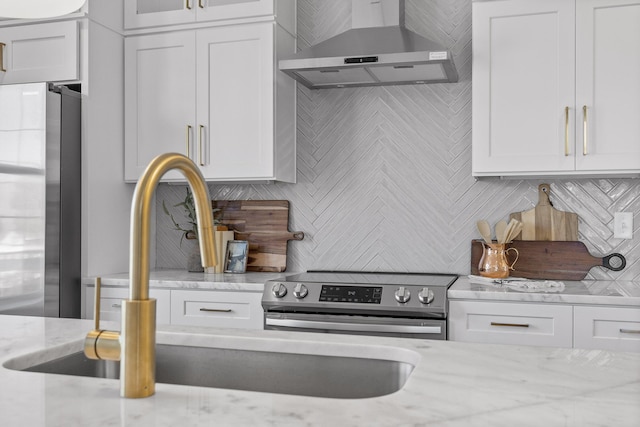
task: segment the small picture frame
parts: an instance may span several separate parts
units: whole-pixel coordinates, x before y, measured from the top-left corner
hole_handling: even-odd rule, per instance
[[[229,240],[227,243],[224,266],[224,273],[245,273],[247,264],[248,252],[248,241],[244,240]]]

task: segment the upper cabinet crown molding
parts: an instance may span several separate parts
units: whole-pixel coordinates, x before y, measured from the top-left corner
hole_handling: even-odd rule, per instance
[[[473,2],[473,176],[640,176],[640,84],[640,0],[511,0]]]

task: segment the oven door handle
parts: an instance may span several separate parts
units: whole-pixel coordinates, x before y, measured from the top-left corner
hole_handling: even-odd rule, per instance
[[[275,326],[297,328],[349,331],[354,332],[373,332],[396,333],[427,334],[440,334],[442,331],[441,326],[426,326],[404,325],[363,324],[347,323],[324,321],[315,321],[291,319],[282,319],[266,318],[264,323],[268,326]]]

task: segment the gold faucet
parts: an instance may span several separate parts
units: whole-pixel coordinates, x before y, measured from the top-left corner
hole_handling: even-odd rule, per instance
[[[156,299],[149,299],[149,259],[151,210],[154,192],[161,177],[170,169],[179,169],[186,178],[191,188],[195,205],[201,255],[206,272],[211,272],[216,263],[215,249],[213,233],[213,219],[208,188],[200,171],[190,159],[180,154],[166,152],[152,160],[138,182],[134,193],[131,214],[130,259],[130,286],[129,299],[122,302],[122,319],[121,332],[101,330],[99,326],[99,294],[100,280],[96,279],[95,329],[88,333],[84,345],[84,351],[87,358],[120,361],[121,397],[138,398],[152,396],[155,392],[155,365]]]

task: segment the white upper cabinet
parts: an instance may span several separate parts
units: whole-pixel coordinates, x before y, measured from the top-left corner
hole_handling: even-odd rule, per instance
[[[473,175],[478,176],[615,175],[640,174],[640,122],[636,118],[640,116],[640,32],[640,0],[510,0],[473,3]]]
[[[125,28],[136,28],[154,26],[161,26],[202,21],[210,21],[271,15],[275,14],[275,0],[128,0],[124,2]]]
[[[152,159],[161,153],[174,152],[185,154],[198,164],[207,181],[277,181],[295,182],[295,82],[277,70],[277,57],[280,51],[295,52],[294,37],[273,22],[261,22],[127,37],[125,41],[125,181],[135,182]],[[163,177],[163,181],[184,182],[184,177],[173,170]]]
[[[576,170],[632,170],[640,174],[640,0],[578,0],[576,14],[576,129]]]
[[[195,152],[194,136],[196,87],[195,80],[195,35],[191,32],[175,32],[125,38],[125,181],[136,181],[153,158],[162,153],[175,152],[187,155],[193,159]],[[167,180],[184,180],[178,171],[170,171],[163,177]]]
[[[168,0],[139,1],[137,12],[148,11],[149,16],[166,16],[166,20],[156,22],[157,28],[132,31],[125,35],[125,181],[135,183],[151,160],[161,153],[176,152],[189,156],[199,167],[208,182],[266,182],[273,181],[296,182],[296,82],[277,69],[277,62],[281,56],[295,53],[295,2],[291,0],[189,0],[189,7],[198,9],[199,20],[215,12],[215,22],[182,24],[178,15],[168,12],[185,4]],[[179,171],[169,171],[161,180],[167,182],[186,182]],[[131,14],[132,2],[125,2],[125,21]]]
[[[79,79],[79,62],[78,47],[79,43],[78,22],[68,21],[4,27],[0,28],[0,84],[8,84],[47,81],[70,81]]]
[[[249,176],[268,179],[274,177],[274,123],[273,119],[274,101],[273,80],[276,72],[272,47],[274,42],[274,25],[269,23],[212,28],[197,32],[197,81],[198,85],[197,110],[197,153],[196,160],[205,176],[210,179],[243,179]]]
[[[473,3],[473,173],[573,170],[573,157],[564,156],[564,110],[567,105],[572,115],[574,100],[574,57],[574,1],[539,1],[518,0]]]

